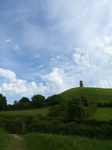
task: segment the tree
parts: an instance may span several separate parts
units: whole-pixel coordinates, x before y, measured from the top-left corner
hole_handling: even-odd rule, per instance
[[[68,107],[66,102],[63,102],[58,105],[55,105],[50,107],[48,116],[53,117],[61,117],[65,118],[68,117]]]
[[[85,106],[89,106],[89,105],[87,100],[88,99],[83,96],[81,96],[81,99],[84,105]]]
[[[0,110],[2,110],[6,109],[7,105],[7,102],[6,97],[1,94],[0,95]]]
[[[68,103],[68,111],[70,119],[74,120],[75,119],[79,119],[83,118],[84,112],[84,108],[83,103],[80,98],[75,97],[73,100],[69,100]]]
[[[14,104],[15,105],[18,103],[15,99]]]
[[[30,100],[26,97],[22,97],[24,98],[21,98],[19,102],[21,103],[24,102],[30,102]]]
[[[53,95],[49,97],[46,99],[46,102],[50,105],[54,106],[55,105],[59,105],[57,104],[61,103],[65,101],[61,95]]]
[[[45,97],[41,95],[37,94],[39,95],[34,95],[31,99],[33,100],[31,102],[33,107],[36,108],[42,107],[44,105]]]

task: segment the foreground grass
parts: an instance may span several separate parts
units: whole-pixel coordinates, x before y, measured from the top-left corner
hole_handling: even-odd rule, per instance
[[[112,120],[112,108],[97,108],[96,112],[88,119],[104,120],[107,121]]]
[[[23,136],[25,140],[26,149],[29,150],[109,150],[107,149],[112,150],[112,142],[109,140],[104,140],[92,139],[83,137],[73,136],[64,136],[58,135],[46,134],[32,133]]]
[[[25,146],[23,141],[22,143],[20,140],[16,139],[11,135],[10,135],[1,129],[0,130],[0,150],[25,150]]]
[[[83,96],[87,98],[88,102],[103,102],[101,103],[105,102],[109,102],[112,101],[112,89],[95,88],[88,88],[84,87],[82,88],[73,88],[66,91],[60,94],[65,100],[69,100],[74,98],[76,96]]]
[[[0,150],[112,150],[112,144],[111,140],[104,140],[92,139],[84,137],[74,136],[64,136],[60,135],[46,134],[35,133],[31,133],[24,135],[22,135],[22,140],[15,139],[13,136],[8,134],[3,131],[0,130]]]
[[[0,111],[0,114],[14,114],[17,115],[15,114],[26,115],[36,115],[41,114],[42,116],[46,116],[48,113],[49,107],[45,108],[41,108],[35,109],[24,110],[20,110],[8,111]]]

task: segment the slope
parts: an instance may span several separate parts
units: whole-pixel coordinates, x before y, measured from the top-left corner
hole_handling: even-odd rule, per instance
[[[73,88],[63,92],[64,93],[59,94],[66,100],[69,100],[74,98],[76,95],[76,97],[83,96],[86,98],[87,98],[88,102],[108,102],[112,101],[112,89],[100,88],[94,88],[86,87],[80,88],[80,87],[78,88]]]

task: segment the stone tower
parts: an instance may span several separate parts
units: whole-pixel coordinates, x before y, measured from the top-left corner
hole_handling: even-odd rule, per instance
[[[83,87],[83,82],[84,81],[80,80],[80,87]]]

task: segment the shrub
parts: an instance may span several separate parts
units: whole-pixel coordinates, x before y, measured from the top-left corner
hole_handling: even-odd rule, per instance
[[[22,131],[22,125],[23,123],[21,119],[15,119],[17,120],[11,119],[5,119],[4,121],[4,125],[5,129],[11,133],[13,133],[20,134]]]

